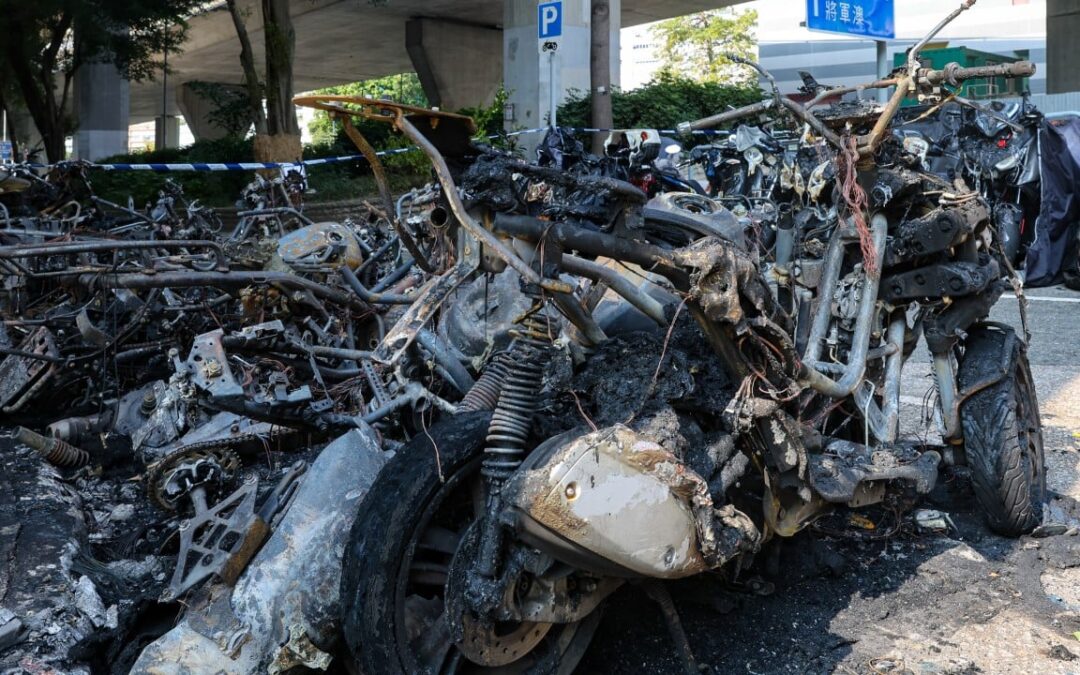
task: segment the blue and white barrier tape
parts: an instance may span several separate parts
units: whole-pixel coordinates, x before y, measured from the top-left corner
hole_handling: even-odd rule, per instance
[[[321,158],[289,163],[270,162],[212,163],[129,163],[91,164],[90,167],[107,171],[196,172],[247,171],[273,169],[286,169],[301,166],[307,167],[338,163],[348,163],[363,160],[363,154],[353,154],[344,156]],[[518,136],[548,131],[548,127],[541,127],[516,131],[501,135],[491,135],[489,139]],[[416,146],[401,148],[376,152],[379,157],[392,156],[417,151]],[[585,128],[571,128],[572,131],[582,133],[609,133],[613,129]],[[728,135],[728,131],[701,130],[692,132],[696,135]],[[660,130],[659,134],[676,135],[676,130]]]

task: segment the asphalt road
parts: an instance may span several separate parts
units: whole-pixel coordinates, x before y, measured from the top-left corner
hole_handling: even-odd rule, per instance
[[[701,671],[720,673],[1043,673],[1080,674],[1080,535],[1010,540],[992,535],[982,523],[967,482],[946,477],[924,505],[947,513],[955,525],[945,534],[922,533],[907,520],[894,536],[851,541],[807,533],[784,545],[773,594],[761,597],[721,587],[707,579],[696,579],[675,587],[673,594]],[[1080,510],[1080,293],[1058,288],[1029,291],[1030,354],[1041,409],[1053,513],[1075,526]],[[577,672],[586,673],[682,673],[660,611],[638,589],[628,588],[615,598]],[[922,401],[931,385],[929,353],[920,348],[909,361],[903,377],[901,422],[905,434],[934,435],[921,421]],[[991,319],[1020,327],[1016,298],[1007,295],[995,307]]]

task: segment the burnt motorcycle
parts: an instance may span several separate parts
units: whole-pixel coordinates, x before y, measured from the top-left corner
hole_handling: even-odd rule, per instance
[[[683,578],[709,571],[736,577],[770,538],[792,536],[829,512],[925,494],[934,486],[940,464],[967,464],[989,526],[1006,535],[1028,531],[1038,523],[1045,485],[1040,421],[1023,335],[984,319],[1007,283],[988,210],[979,195],[908,165],[886,130],[902,99],[915,90],[927,96],[974,76],[1030,76],[1031,63],[980,69],[924,69],[913,60],[886,83],[898,90],[883,108],[814,111],[791,101],[775,102],[835,149],[837,166],[829,226],[789,234],[798,241],[764,268],[753,252],[729,238],[688,228],[688,244],[649,240],[645,193],[621,181],[530,166],[498,151],[469,144],[470,119],[367,99],[320,96],[296,100],[344,117],[360,115],[389,122],[428,153],[439,179],[457,258],[422,288],[416,300],[371,354],[376,363],[393,364],[467,279],[515,275],[526,306],[508,327],[509,347],[492,355],[455,415],[444,418],[401,447],[363,501],[345,556],[341,614],[346,641],[363,672],[562,672],[573,666],[592,635],[603,600],[624,583]],[[899,438],[899,376],[918,337],[924,337],[933,356],[944,445],[933,447]],[[627,331],[599,316],[600,300],[612,296],[653,323],[652,329]],[[589,370],[607,371],[607,384],[589,386]],[[610,381],[619,364],[632,364],[622,383]],[[638,367],[648,355],[656,369]]]

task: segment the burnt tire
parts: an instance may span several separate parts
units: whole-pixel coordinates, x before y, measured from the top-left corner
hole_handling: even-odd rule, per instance
[[[961,391],[974,390],[961,404],[960,417],[964,438],[966,460],[970,469],[974,492],[989,527],[998,534],[1015,537],[1029,532],[1040,523],[1046,489],[1046,480],[1042,433],[1034,384],[1024,346],[1011,328],[985,325],[972,328],[966,341],[959,372]]]
[[[461,497],[474,492],[491,412],[455,414],[417,435],[391,458],[362,502],[344,554],[341,590],[341,615],[344,637],[359,672],[369,675],[394,675],[430,672],[547,674],[568,672],[582,656],[598,623],[599,613],[555,632],[526,660],[495,670],[460,661],[452,668],[422,666],[420,650],[413,649],[409,634],[417,619],[405,607],[417,597],[411,594],[410,567],[423,553],[420,537],[435,526],[446,532],[450,521],[463,522],[474,520],[476,504]],[[441,634],[438,629],[425,627],[424,631],[433,635]]]

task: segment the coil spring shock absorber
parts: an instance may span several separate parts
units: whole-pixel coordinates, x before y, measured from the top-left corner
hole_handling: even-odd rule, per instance
[[[512,351],[504,351],[495,355],[470,390],[457,405],[457,411],[464,412],[494,410],[498,400],[500,392],[508,377],[510,364],[514,361]]]
[[[512,355],[488,431],[482,473],[496,489],[514,472],[521,463],[537,406],[544,370],[550,357],[552,342],[548,324],[543,316],[544,300],[537,297],[530,308],[517,322],[518,328],[511,333],[515,339]]]
[[[553,340],[548,323],[543,314],[545,302],[537,289],[530,289],[525,292],[533,297],[533,303],[529,310],[516,321],[518,327],[511,332],[515,340],[510,350],[505,377],[489,427],[481,471],[488,489],[488,510],[484,525],[480,552],[475,570],[478,575],[489,582],[493,581],[497,571],[502,543],[502,527],[498,521],[501,510],[499,494],[503,484],[522,462],[534,415],[537,409],[544,371],[550,358]],[[497,602],[496,592],[481,593],[489,603]],[[487,591],[494,587],[487,584]]]

